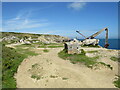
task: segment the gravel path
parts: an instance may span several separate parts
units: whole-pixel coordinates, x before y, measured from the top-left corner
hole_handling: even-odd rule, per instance
[[[111,61],[108,57],[104,57],[104,55],[100,58],[101,60],[111,64],[112,65],[114,69],[112,70],[111,70],[107,68],[103,68],[100,70],[95,70],[88,68],[85,66],[81,64],[73,64],[68,61],[69,60],[64,60],[60,58],[59,58],[57,53],[61,51],[63,49],[61,48],[53,48],[48,50],[50,51],[48,52],[42,52],[42,49],[35,49],[36,52],[41,53],[40,55],[36,56],[29,57],[24,60],[19,67],[17,72],[15,76],[17,84],[17,88],[115,88],[112,82],[114,81],[115,76],[117,73],[117,62]],[[33,75],[35,74],[41,76],[38,80],[30,77]],[[96,50],[100,50],[105,53],[107,52],[105,49],[94,49]],[[108,52],[110,53],[113,55],[114,52]],[[89,48],[88,52],[90,50]],[[87,50],[86,48],[85,50]],[[34,64],[34,68],[33,66]],[[116,53],[117,55],[117,52]]]

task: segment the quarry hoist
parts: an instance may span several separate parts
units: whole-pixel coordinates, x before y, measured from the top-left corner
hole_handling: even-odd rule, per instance
[[[89,44],[93,44],[94,41],[94,44],[98,44],[98,40],[97,39],[93,39],[101,33],[101,32],[106,31],[105,45],[103,46],[106,48],[108,48],[109,44],[108,43],[108,28],[103,28],[103,29],[88,37],[85,36],[78,31],[75,31],[81,35],[82,35],[85,39],[81,41],[86,43],[83,44],[89,45]],[[95,40],[96,40],[96,41],[95,42]],[[91,41],[92,42],[90,42],[90,41]],[[89,42],[89,43],[88,43],[88,42]]]

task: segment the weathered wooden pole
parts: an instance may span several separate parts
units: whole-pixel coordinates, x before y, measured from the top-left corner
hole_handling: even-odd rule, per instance
[[[103,47],[108,48],[109,44],[108,43],[108,28],[105,29],[106,33],[105,45],[105,46]]]

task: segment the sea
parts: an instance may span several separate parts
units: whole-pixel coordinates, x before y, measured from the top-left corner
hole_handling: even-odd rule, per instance
[[[108,49],[111,49],[120,50],[120,39],[108,39],[109,46]],[[105,39],[99,39],[99,45],[103,47],[104,47],[105,43]],[[82,39],[77,39],[80,40],[84,40]]]
[[[108,49],[113,49],[120,50],[120,39],[108,39],[109,46]],[[98,39],[100,40],[99,43],[100,46],[104,47],[105,43],[105,39]]]

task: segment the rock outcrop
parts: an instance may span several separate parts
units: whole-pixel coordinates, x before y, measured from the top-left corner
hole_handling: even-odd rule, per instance
[[[40,42],[45,43],[62,43],[62,42],[70,40],[68,37],[63,37],[58,35],[54,35],[40,34],[36,34],[22,33],[8,32],[2,32],[2,36],[1,41],[4,41],[10,43],[16,43],[27,44]]]

